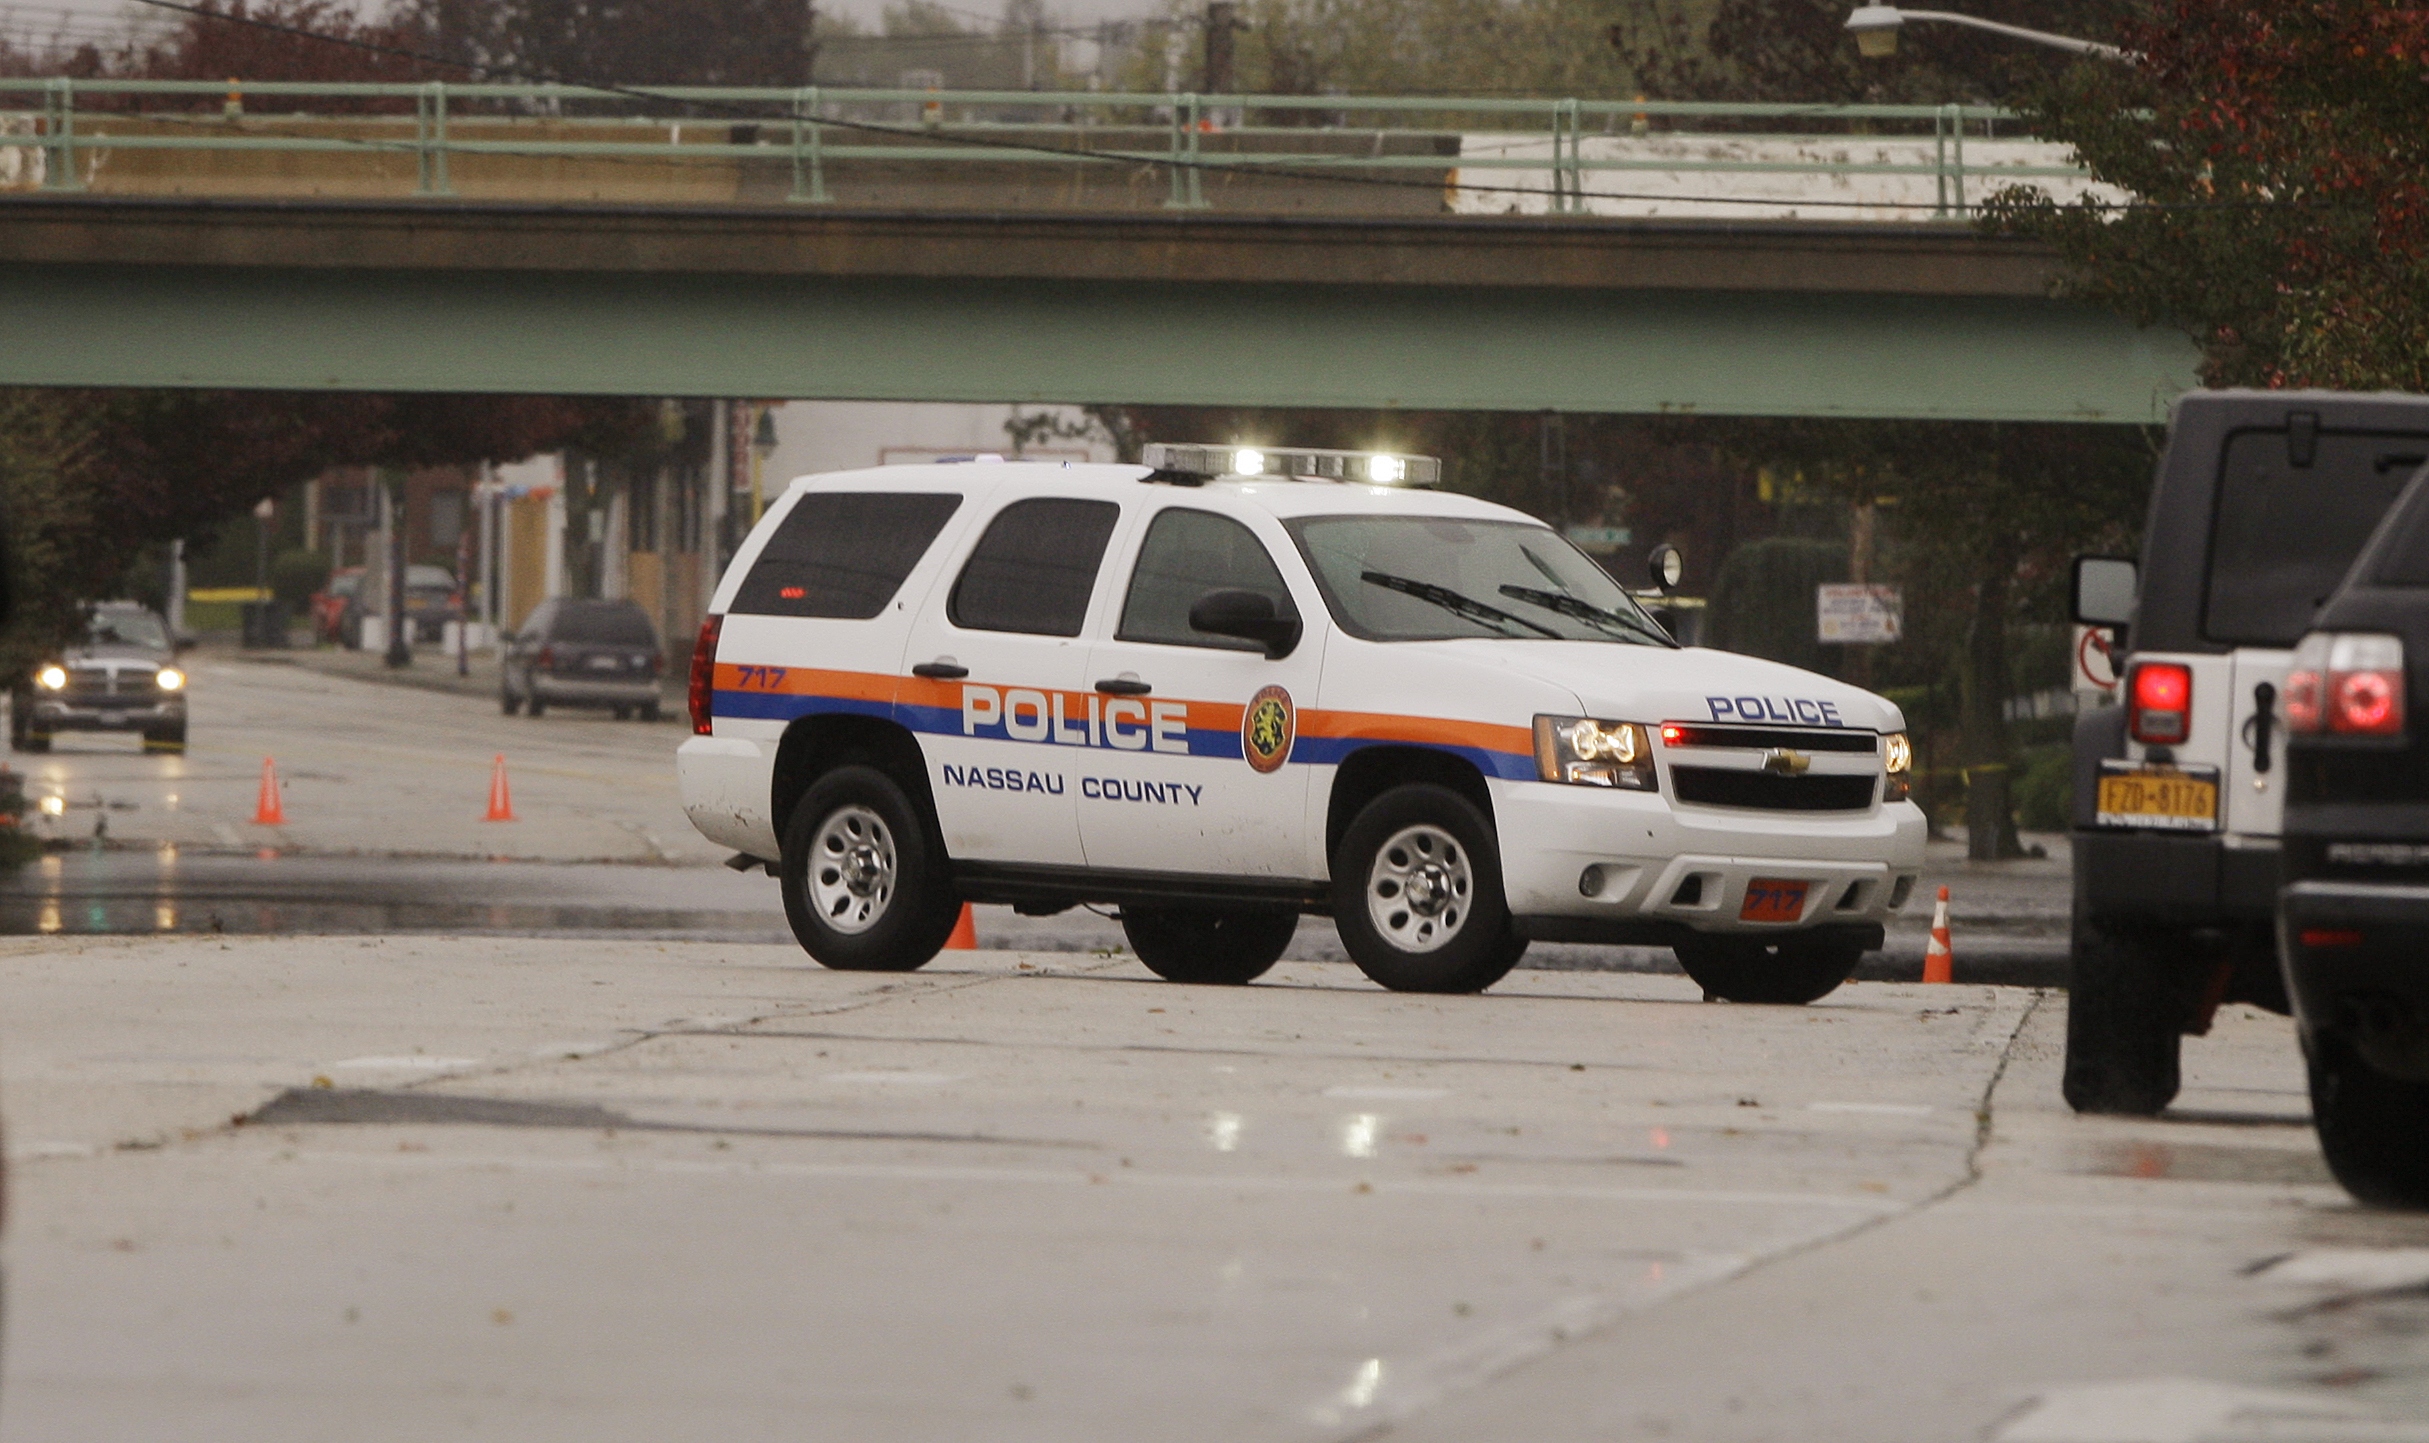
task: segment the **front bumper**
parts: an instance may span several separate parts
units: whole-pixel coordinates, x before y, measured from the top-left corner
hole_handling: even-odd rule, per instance
[[[37,697],[32,703],[27,720],[27,730],[40,733],[67,731],[144,731],[183,727],[187,709],[182,698],[145,705],[118,705],[69,699]]]
[[[1560,940],[1648,941],[1680,932],[1774,934],[1826,926],[1858,926],[1877,939],[1880,925],[1908,899],[1923,864],[1927,826],[1919,807],[1902,801],[1859,814],[1829,815],[1674,805],[1663,795],[1531,782],[1493,784],[1505,895],[1528,935]],[[1794,921],[1750,922],[1739,917],[1749,883],[1757,878],[1808,883],[1802,910]]]
[[[2307,880],[2284,887],[2278,902],[2279,951],[2289,997],[2303,1035],[2349,1041],[2376,1071],[2416,1081],[2429,1081],[2429,884]]]

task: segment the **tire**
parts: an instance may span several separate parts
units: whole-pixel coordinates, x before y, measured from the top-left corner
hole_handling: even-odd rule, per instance
[[[854,763],[837,767],[815,781],[794,808],[783,835],[779,876],[784,908],[795,937],[816,960],[831,969],[852,971],[911,971],[927,963],[943,948],[961,912],[937,829],[890,775],[869,765]]]
[[[2429,1208],[2429,1084],[2404,1081],[2376,1071],[2347,1045],[2324,1037],[2307,1049],[2309,1084],[2316,1130],[2327,1164],[2339,1183],[2358,1200],[2373,1206],[2418,1209]]]
[[[2080,1113],[2150,1116],[2162,1111],[2179,1091],[2182,1012],[2180,947],[2164,932],[2097,923],[2078,913],[2072,927],[2066,1052],[2062,1089],[2066,1102]]]
[[[1861,943],[1840,937],[1804,935],[1774,936],[1710,935],[1673,947],[1682,968],[1713,999],[1750,1004],[1805,1005],[1829,994],[1843,984],[1863,958]]]
[[[1207,985],[1243,985],[1266,973],[1286,950],[1296,931],[1298,915],[1288,909],[1247,907],[1227,909],[1124,906],[1121,915],[1123,931],[1138,959],[1158,976],[1172,982]]]
[[[643,704],[639,710],[639,717],[643,722],[654,723],[661,721],[663,714],[660,704],[654,702]]]
[[[524,700],[525,709],[530,717],[538,718],[545,714],[547,703],[535,690],[528,690]]]
[[[611,708],[613,718],[618,721],[626,721],[630,719],[632,712],[632,708],[625,705],[616,705]]]
[[[1515,935],[1504,898],[1496,839],[1487,816],[1459,792],[1427,782],[1392,787],[1362,809],[1345,833],[1332,862],[1335,924],[1345,949],[1368,978],[1394,991],[1457,993],[1480,992],[1505,976],[1525,950],[1526,940]],[[1409,882],[1424,878],[1422,893]]]
[[[513,694],[502,686],[499,696],[500,705],[502,713],[507,716],[516,716],[521,708],[521,703]]]

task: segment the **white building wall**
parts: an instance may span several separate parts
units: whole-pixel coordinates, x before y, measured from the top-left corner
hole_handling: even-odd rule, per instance
[[[1015,450],[1006,425],[1015,418],[1049,413],[1064,431],[1078,428],[1087,420],[1079,408],[975,404],[791,401],[773,410],[777,444],[762,468],[762,495],[773,497],[799,476],[899,463],[930,461],[947,456],[993,453],[1010,458]],[[1116,460],[1110,441],[1093,432],[1082,438],[1055,437],[1042,440],[1022,453],[1032,459],[1087,461]]]

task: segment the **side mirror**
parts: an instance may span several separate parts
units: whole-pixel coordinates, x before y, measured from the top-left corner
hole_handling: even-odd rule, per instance
[[[1664,544],[1652,550],[1648,559],[1648,567],[1652,583],[1665,595],[1673,593],[1684,578],[1684,554],[1674,545]]]
[[[2122,626],[2132,622],[2138,590],[2138,567],[2134,561],[2119,557],[2079,556],[2073,560],[2072,585],[2072,611],[2075,622],[2098,626]]]
[[[1294,650],[1304,631],[1299,619],[1282,616],[1270,595],[1243,589],[1219,589],[1204,594],[1193,604],[1188,618],[1192,629],[1214,635],[1237,637],[1261,643],[1268,659],[1280,659]]]

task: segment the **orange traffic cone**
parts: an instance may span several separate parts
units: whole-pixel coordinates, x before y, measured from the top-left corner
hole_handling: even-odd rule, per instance
[[[947,950],[974,950],[978,946],[974,921],[974,914],[970,904],[964,903],[955,927],[944,945]]]
[[[1928,984],[1945,984],[1953,982],[1953,959],[1949,923],[1949,889],[1942,885],[1938,891],[1929,942],[1924,961],[1922,981]]]
[[[505,760],[501,752],[495,756],[489,794],[488,809],[484,820],[491,822],[508,822],[517,820],[512,807]]]
[[[282,802],[280,786],[272,759],[265,757],[254,823],[260,825],[282,826],[287,824]]]

